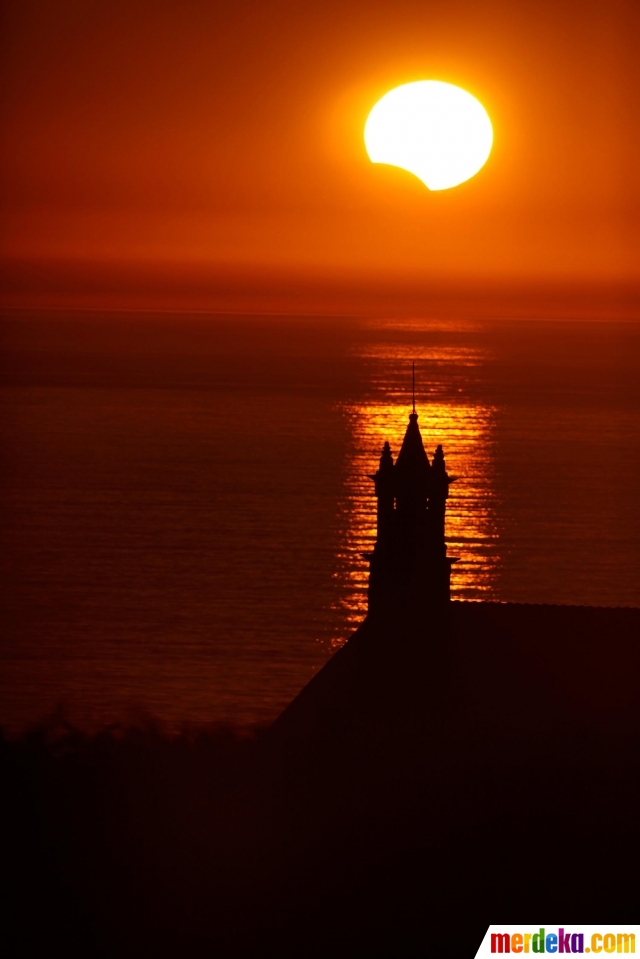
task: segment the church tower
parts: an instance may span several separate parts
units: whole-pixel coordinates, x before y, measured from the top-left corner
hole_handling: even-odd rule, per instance
[[[370,562],[369,595],[369,615],[374,616],[424,612],[444,605],[449,601],[451,568],[455,560],[448,559],[445,538],[445,512],[449,485],[456,479],[447,474],[442,446],[438,446],[431,462],[425,451],[414,405],[399,454],[395,463],[389,443],[384,444],[378,471],[372,475],[377,499],[377,538],[373,552],[366,554]]]

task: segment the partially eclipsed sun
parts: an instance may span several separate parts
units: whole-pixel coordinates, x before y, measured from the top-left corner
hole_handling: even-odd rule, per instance
[[[375,104],[368,117],[364,132],[366,149],[372,162],[394,165],[413,173],[432,191],[451,188],[467,180],[477,173],[485,163],[490,153],[493,139],[492,125],[486,110],[476,98],[461,88],[441,81],[429,80],[410,83],[393,89]]]

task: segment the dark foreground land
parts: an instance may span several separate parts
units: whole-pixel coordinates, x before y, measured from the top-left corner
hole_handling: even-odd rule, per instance
[[[269,730],[247,739],[219,729],[167,740],[155,728],[110,730],[88,739],[59,723],[3,745],[5,870],[10,883],[3,937],[7,956],[128,957],[264,956],[473,957],[489,923],[554,916],[567,922],[625,923],[637,917],[640,787],[640,610],[454,603],[448,611],[419,624],[364,624]]]

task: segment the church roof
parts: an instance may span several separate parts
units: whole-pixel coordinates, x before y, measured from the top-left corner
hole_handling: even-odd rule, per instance
[[[418,423],[418,415],[414,410],[409,417],[409,421],[395,467],[402,472],[421,472],[429,468],[429,461],[423,443]]]

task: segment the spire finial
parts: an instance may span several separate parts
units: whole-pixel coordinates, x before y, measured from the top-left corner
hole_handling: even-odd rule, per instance
[[[412,411],[414,415],[416,413],[415,402],[415,361],[412,361]]]

